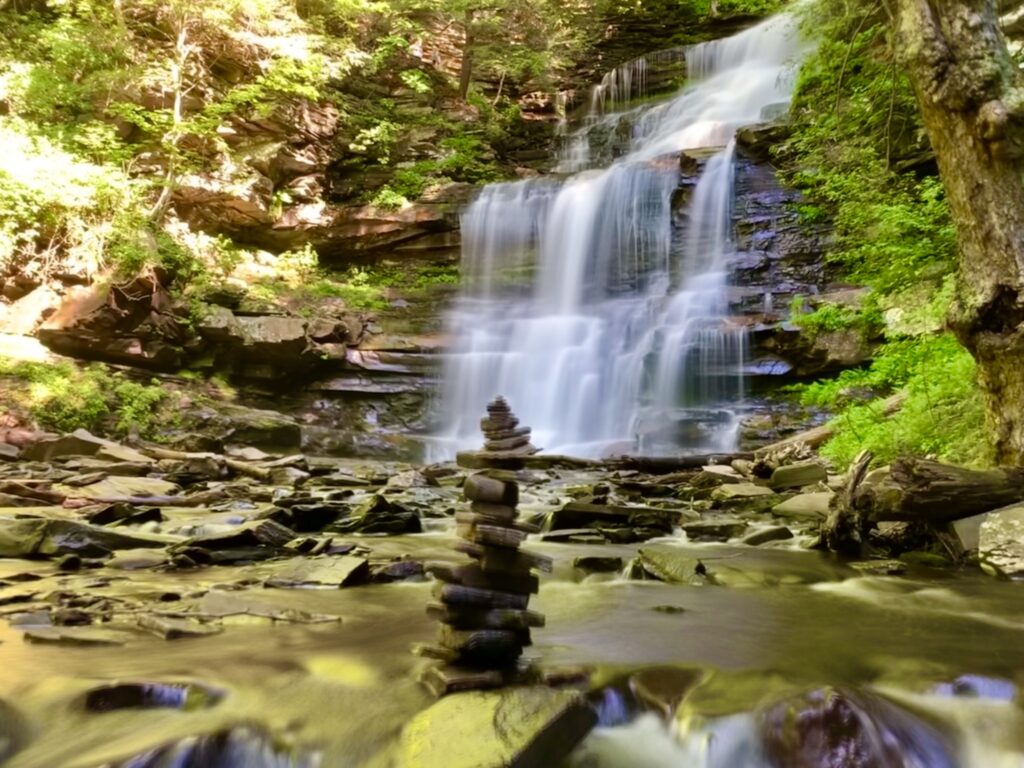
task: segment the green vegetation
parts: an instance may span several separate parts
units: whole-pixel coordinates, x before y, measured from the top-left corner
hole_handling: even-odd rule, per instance
[[[883,463],[900,452],[930,453],[954,461],[980,462],[984,457],[982,407],[977,393],[974,362],[949,334],[936,335],[952,298],[957,237],[919,118],[915,96],[895,57],[890,22],[879,5],[820,0],[804,8],[808,33],[818,41],[818,47],[801,68],[791,112],[796,128],[790,140],[777,152],[809,199],[797,211],[805,223],[833,217],[837,242],[828,257],[850,280],[872,287],[871,301],[859,312],[829,304],[810,314],[793,314],[796,323],[815,332],[853,327],[875,332],[883,327],[883,308],[894,311],[902,320],[885,330],[889,341],[868,370],[847,372],[837,378],[800,388],[806,404],[838,409],[839,434],[822,451],[840,465],[845,465],[863,448],[870,448]],[[896,416],[884,419],[877,403],[863,403],[863,395],[886,395],[899,389],[906,392],[906,402]]]
[[[884,327],[884,318],[875,300],[870,295],[862,307],[856,308],[841,304],[825,303],[808,312],[805,308],[805,299],[801,296],[795,296],[790,306],[790,318],[794,324],[813,335],[824,332],[831,332],[854,329],[858,331],[866,338],[871,339],[877,337]]]
[[[9,377],[20,383],[9,391],[10,404],[27,412],[41,427],[67,433],[79,428],[107,431],[120,435],[134,434],[149,439],[159,438],[161,430],[176,423],[175,397],[155,379],[148,383],[142,383],[113,372],[101,365],[78,366],[71,363],[54,364],[13,361],[0,357],[0,377]]]

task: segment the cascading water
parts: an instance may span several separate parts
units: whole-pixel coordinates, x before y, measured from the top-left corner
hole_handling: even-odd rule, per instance
[[[589,142],[566,142],[571,156],[562,155],[562,166],[581,171],[561,182],[548,178],[489,185],[462,216],[464,288],[448,320],[453,344],[444,369],[441,417],[448,430],[435,443],[434,459],[449,456],[457,448],[478,444],[478,414],[497,392],[506,396],[544,449],[584,456],[627,450],[663,451],[667,444],[693,450],[727,450],[735,440],[735,421],[729,408],[742,398],[743,330],[729,322],[727,289],[734,171],[732,136],[738,126],[757,121],[766,108],[789,100],[791,71],[801,47],[793,19],[783,14],[733,37],[687,48],[684,55],[690,84],[666,103],[614,113],[604,111],[630,95],[646,65],[634,64],[629,77],[614,75],[615,96],[602,102],[600,119],[630,126],[629,151],[605,169],[591,169]],[[673,196],[680,182],[679,152],[704,149],[704,170],[692,193],[683,228],[673,228]],[[579,131],[592,131],[591,119]]]

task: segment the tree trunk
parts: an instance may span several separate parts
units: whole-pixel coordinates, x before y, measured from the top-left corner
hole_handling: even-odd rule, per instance
[[[959,339],[976,359],[997,461],[1008,464],[1024,464],[1024,189],[1022,151],[1024,144],[1024,91],[1001,34],[995,0],[887,0],[897,25],[897,45],[920,103],[924,123],[936,155],[960,242],[957,300],[950,321]]]
[[[475,43],[473,29],[474,11],[466,10],[464,25],[464,41],[460,71],[460,83],[459,90],[460,96],[463,100],[467,98],[472,79],[474,54],[473,47]]]

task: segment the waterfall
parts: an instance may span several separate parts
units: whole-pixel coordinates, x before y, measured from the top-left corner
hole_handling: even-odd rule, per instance
[[[757,121],[765,108],[788,101],[800,44],[794,20],[783,14],[728,39],[700,44],[684,49],[688,85],[663,103],[614,112],[644,87],[648,63],[641,59],[607,75],[581,128],[567,137],[559,168],[576,173],[566,179],[540,178],[486,186],[462,216],[464,285],[447,321],[452,343],[445,361],[441,398],[444,433],[438,436],[432,458],[447,458],[455,449],[479,444],[478,419],[487,401],[499,392],[508,399],[524,423],[533,427],[533,442],[548,451],[591,456],[617,451],[728,450],[736,440],[735,406],[743,397],[742,367],[746,341],[743,329],[728,318],[728,263],[731,252],[734,133],[738,126]],[[679,156],[683,150],[700,150],[706,159],[680,227],[673,227],[673,198],[681,179]],[[589,137],[597,125],[628,126],[627,151],[605,168],[595,168]]]

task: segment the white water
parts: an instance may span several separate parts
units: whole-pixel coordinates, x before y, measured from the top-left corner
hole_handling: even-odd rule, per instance
[[[585,169],[561,183],[548,179],[489,185],[462,216],[464,288],[448,321],[453,344],[445,364],[441,415],[445,429],[433,458],[446,458],[456,449],[479,445],[478,421],[488,400],[503,393],[523,423],[533,427],[533,443],[547,450],[585,456],[624,451],[662,452],[667,444],[690,450],[729,450],[736,441],[737,422],[732,409],[743,397],[744,330],[729,321],[727,294],[734,172],[732,136],[738,126],[757,121],[765,108],[788,100],[799,43],[793,20],[783,14],[729,39],[693,46],[684,52],[691,84],[665,103],[624,112],[607,112],[642,90],[645,65],[633,63],[628,75],[611,75],[594,107],[602,120],[630,126],[629,152],[605,169]],[[680,181],[679,152],[685,150],[716,148],[692,194],[680,237],[674,233],[671,199]],[[562,166],[582,170],[593,163],[588,140],[569,143]],[[579,131],[589,136],[595,121],[589,120]]]

